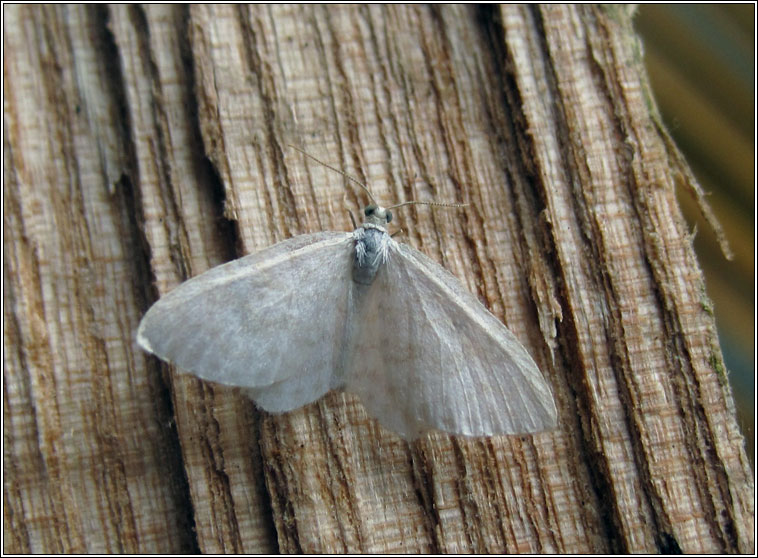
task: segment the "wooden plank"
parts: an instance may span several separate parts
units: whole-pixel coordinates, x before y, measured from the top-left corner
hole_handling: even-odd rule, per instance
[[[4,507],[5,552],[40,553],[174,553],[195,550],[186,488],[168,394],[155,366],[137,350],[132,335],[146,306],[145,291],[150,279],[134,213],[133,169],[112,74],[112,44],[106,34],[104,11],[72,7],[16,6],[5,8],[4,45],[8,55],[4,60],[4,324]]]
[[[353,6],[193,6],[189,7],[35,8],[16,6],[6,11],[5,260],[5,552],[53,551],[203,552],[753,552],[753,480],[737,425],[700,272],[673,191],[694,181],[657,122],[628,13],[595,7]],[[397,216],[404,238],[461,278],[522,340],[553,386],[560,415],[559,429],[537,435],[470,439],[434,434],[410,445],[376,425],[353,395],[334,393],[305,408],[280,416],[263,415],[239,394],[160,367],[135,347],[132,334],[147,302],[208,267],[301,233],[351,228],[346,208],[357,211],[366,200],[339,175],[287,148],[291,143],[368,183],[386,204],[410,199],[466,202],[464,211],[401,208]]]

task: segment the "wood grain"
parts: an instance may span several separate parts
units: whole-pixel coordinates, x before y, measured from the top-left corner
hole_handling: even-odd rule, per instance
[[[658,121],[627,11],[595,7],[353,6],[7,6],[5,10],[4,121],[4,502],[5,552],[566,552],[753,552],[753,478],[744,451],[703,282],[673,191],[693,180]],[[463,211],[402,208],[397,215],[405,240],[449,268],[518,335],[554,387],[561,427],[538,435],[469,439],[433,434],[410,446],[369,419],[355,396],[337,393],[285,416],[264,415],[237,392],[179,374],[137,350],[133,335],[140,316],[155,298],[213,265],[306,232],[350,229],[347,208],[357,211],[366,200],[344,178],[288,148],[290,143],[368,183],[385,204],[410,199],[468,203]]]

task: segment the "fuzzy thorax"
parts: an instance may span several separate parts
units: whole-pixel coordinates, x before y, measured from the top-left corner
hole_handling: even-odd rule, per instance
[[[373,282],[380,267],[387,262],[390,237],[384,227],[371,223],[365,223],[354,231],[353,235],[355,248],[352,277],[354,281],[360,284],[369,285]]]

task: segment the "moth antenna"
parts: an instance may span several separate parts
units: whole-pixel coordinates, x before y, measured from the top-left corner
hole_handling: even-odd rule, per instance
[[[404,206],[409,205],[424,205],[440,207],[453,208],[461,208],[470,206],[466,203],[448,203],[434,202],[412,201],[407,201],[385,208],[386,209],[393,209]]]
[[[347,179],[359,185],[368,195],[371,201],[374,205],[378,205],[374,197],[366,185],[345,172],[330,165],[322,161],[303,150],[289,143],[288,146],[300,152],[306,156],[329,169],[338,173]]]
[[[367,186],[354,177],[341,170],[334,167],[324,162],[300,148],[291,144],[287,145],[318,163],[339,174],[358,185],[365,191],[374,205],[379,205],[371,192]],[[414,201],[407,201],[385,208],[387,210],[397,208],[408,205],[422,205],[451,208],[461,208],[466,207],[470,204],[432,202]]]
[[[358,226],[355,218],[352,211],[349,209],[348,208],[348,213],[349,215],[354,229],[357,229]]]

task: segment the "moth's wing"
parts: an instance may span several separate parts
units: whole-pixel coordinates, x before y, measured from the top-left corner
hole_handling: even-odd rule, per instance
[[[271,384],[264,387],[248,388],[244,390],[245,394],[256,402],[259,407],[273,413],[278,413],[293,410],[313,402],[330,390],[341,387],[336,369],[332,370],[325,367],[322,369],[302,374],[295,374],[283,380]]]
[[[148,351],[204,379],[224,384],[257,389],[264,410],[285,411],[314,400],[330,389],[333,375],[342,364],[343,343],[347,317],[353,249],[352,234],[325,232],[296,237],[249,256],[222,265],[187,281],[159,300],[144,316],[137,334],[138,343]],[[301,386],[299,400],[287,400],[287,391],[281,391],[281,382],[296,377],[308,378]],[[261,391],[268,386],[273,387],[269,398]]]
[[[411,440],[431,429],[473,436],[536,432],[556,425],[556,410],[550,388],[529,354],[510,331],[496,318],[453,276],[439,265],[413,248],[391,241],[388,262],[380,269],[373,284],[362,295],[357,317],[361,324],[352,352],[351,364],[346,368],[346,389],[360,396],[368,412],[379,420],[382,425]]]

